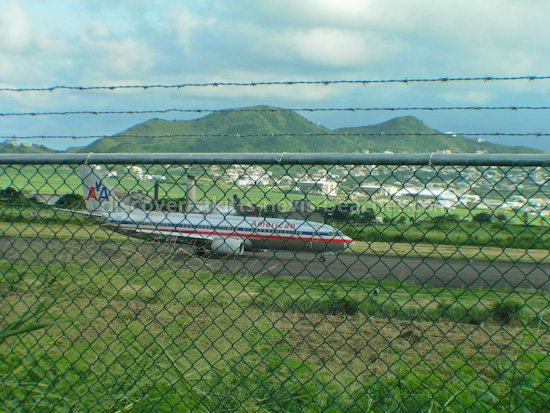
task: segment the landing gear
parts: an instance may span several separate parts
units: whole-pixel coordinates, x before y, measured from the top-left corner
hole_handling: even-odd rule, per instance
[[[327,258],[327,256],[333,256],[337,255],[333,252],[325,252],[318,254],[317,257],[320,262],[325,263]]]
[[[207,248],[203,246],[202,246],[195,249],[195,254],[200,257],[204,257],[210,254],[210,250]]]

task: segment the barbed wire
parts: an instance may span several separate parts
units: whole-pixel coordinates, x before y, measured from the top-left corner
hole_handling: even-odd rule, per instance
[[[220,109],[184,109],[174,108],[164,109],[142,110],[97,111],[93,110],[38,112],[6,112],[0,113],[0,117],[46,116],[88,115],[129,115],[152,114],[183,113],[213,113],[236,112],[286,112],[290,111],[299,112],[353,112],[376,111],[430,111],[475,110],[473,111],[488,110],[496,111],[503,110],[517,111],[524,110],[550,110],[550,106],[467,106],[427,107],[417,106],[415,107],[359,107],[337,108],[254,108]]]
[[[116,138],[198,138],[221,137],[245,138],[258,137],[295,137],[318,136],[353,137],[366,137],[371,136],[375,137],[384,136],[395,137],[406,136],[419,136],[423,137],[436,136],[445,136],[452,137],[456,136],[473,137],[550,137],[550,132],[524,132],[520,133],[500,132],[456,132],[412,133],[405,133],[367,132],[363,133],[359,132],[329,132],[283,133],[225,133],[213,134],[207,133],[140,135],[133,134],[97,135],[47,135],[11,136],[0,136],[1,140],[34,139],[93,139]]]
[[[0,92],[52,92],[58,90],[87,91],[127,89],[139,89],[143,90],[156,89],[176,89],[206,87],[246,87],[271,86],[324,85],[322,86],[349,84],[347,85],[391,84],[430,83],[473,82],[519,81],[524,80],[533,81],[550,79],[550,75],[494,76],[487,76],[461,77],[406,78],[380,79],[362,79],[348,80],[344,79],[336,80],[298,80],[276,81],[226,82],[206,82],[166,84],[145,84],[123,85],[93,85],[89,86],[71,85],[57,85],[45,87],[29,87],[25,88],[9,87],[0,87]]]

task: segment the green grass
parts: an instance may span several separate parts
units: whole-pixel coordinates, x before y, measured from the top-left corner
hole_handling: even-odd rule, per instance
[[[397,243],[404,242],[413,244],[418,243],[428,243],[436,245],[472,246],[485,247],[550,250],[550,234],[548,226],[530,226],[501,223],[479,223],[466,221],[462,222],[443,223],[423,222],[402,225],[392,224],[367,225],[363,224],[349,224],[337,225],[347,234],[358,241],[377,242],[386,242]]]
[[[47,320],[73,320],[70,324],[52,325],[39,331],[8,338],[0,347],[0,400],[5,409],[31,411],[221,411],[377,411],[508,411],[512,410],[543,411],[550,397],[550,349],[548,293],[533,291],[431,288],[406,284],[319,280],[307,278],[259,276],[253,277],[211,272],[195,258],[181,261],[163,244],[145,254],[139,243],[118,241],[118,251],[112,255],[112,241],[91,241],[79,248],[69,242],[61,251],[48,243],[37,251],[18,247],[0,261],[2,305],[0,309],[2,324],[18,318],[37,302],[55,302],[47,308]]]
[[[530,249],[487,247],[470,246],[438,245],[431,244],[424,242],[413,243],[399,242],[366,242],[356,241],[350,252],[358,255],[367,254],[372,254],[381,256],[415,257],[466,260],[495,261],[504,262],[550,264],[550,251],[543,249]]]

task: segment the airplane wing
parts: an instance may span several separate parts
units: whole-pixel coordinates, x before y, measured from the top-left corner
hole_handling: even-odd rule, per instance
[[[184,233],[176,231],[171,231],[163,231],[163,235],[184,238],[201,240],[208,241],[212,241],[217,238],[224,238],[221,236],[211,235],[207,235],[196,233]],[[133,231],[143,233],[157,233],[157,229],[149,229],[137,228]]]
[[[74,214],[79,214],[88,216],[101,217],[105,218],[105,216],[104,214],[87,211],[74,210],[63,208],[51,208],[58,211],[69,212],[70,212]]]

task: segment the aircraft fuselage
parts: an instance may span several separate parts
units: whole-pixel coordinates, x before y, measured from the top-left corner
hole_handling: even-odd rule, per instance
[[[208,215],[192,213],[168,213],[157,211],[134,210],[130,212],[114,212],[109,215],[109,224],[118,230],[130,233],[159,235],[184,239],[201,239],[205,240],[222,239],[228,239],[241,240],[246,250],[263,249],[288,250],[306,250],[319,253],[328,252],[338,252],[350,246],[354,241],[330,225],[300,220],[220,215]]]

